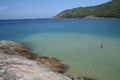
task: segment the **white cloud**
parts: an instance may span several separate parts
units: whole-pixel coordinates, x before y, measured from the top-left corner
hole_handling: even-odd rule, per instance
[[[5,9],[9,7],[6,6],[0,6],[0,11]]]

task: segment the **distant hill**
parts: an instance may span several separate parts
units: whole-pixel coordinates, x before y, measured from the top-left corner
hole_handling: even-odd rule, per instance
[[[98,18],[96,17],[101,18],[120,18],[120,0],[112,0],[112,1],[99,5],[95,6],[85,7],[74,8],[72,9],[66,10],[60,13],[53,17],[56,18]]]

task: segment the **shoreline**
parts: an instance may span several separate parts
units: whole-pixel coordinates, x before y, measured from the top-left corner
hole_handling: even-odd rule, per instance
[[[48,19],[118,19],[119,21],[120,18],[110,18],[100,17],[96,17],[90,18],[92,17],[88,18],[86,17],[80,18],[76,18],[72,17],[74,18],[37,18],[33,20],[35,20]],[[30,18],[26,19],[28,18],[24,19],[0,19],[0,21],[10,21],[19,20],[17,21],[21,20],[19,21],[24,20],[30,20],[30,21],[34,19]]]
[[[0,55],[1,53],[0,57],[3,57],[2,62],[2,64],[0,59],[0,65],[3,65],[3,66],[0,66],[0,68],[4,66],[5,66],[9,66],[10,65],[10,67],[8,67],[8,70],[11,70],[11,67],[12,67],[12,71],[15,71],[16,73],[16,69],[17,69],[17,73],[20,73],[22,75],[24,74],[20,72],[24,72],[25,75],[23,76],[27,76],[31,77],[31,79],[29,80],[35,80],[37,79],[32,79],[32,78],[36,78],[29,75],[33,75],[32,73],[40,74],[43,75],[43,74],[38,72],[39,70],[36,70],[36,72],[31,69],[33,68],[29,68],[31,67],[26,65],[28,64],[32,65],[34,64],[39,66],[41,67],[40,69],[41,69],[44,68],[39,65],[42,65],[46,67],[45,69],[49,71],[52,71],[51,75],[53,73],[55,74],[52,76],[47,75],[49,73],[45,71],[43,71],[47,76],[48,76],[52,78],[54,78],[56,76],[59,78],[57,79],[54,80],[61,80],[61,79],[64,80],[95,80],[90,78],[84,77],[79,77],[71,75],[67,75],[67,73],[65,76],[64,72],[67,70],[68,66],[59,60],[58,59],[45,56],[38,56],[34,53],[31,52],[30,48],[23,44],[16,42],[10,41],[6,41],[2,40],[1,42],[0,40]],[[18,76],[15,72],[14,74],[9,73],[6,69],[5,73],[7,74],[1,73],[1,69],[0,71],[0,76],[1,80],[2,78],[8,80],[11,80],[11,78],[16,78],[15,80],[17,79],[18,80],[17,77]],[[8,65],[4,65],[5,64],[3,63],[6,59],[4,61],[4,56],[7,56],[7,59],[9,58],[9,60],[16,58],[14,59],[17,59],[13,62],[9,62],[6,64],[10,64]],[[53,80],[55,79],[45,79],[45,76],[40,76],[44,79],[41,80]],[[25,80],[26,77],[20,77],[24,80]],[[38,67],[36,66],[32,66],[35,67],[39,69]],[[9,76],[8,75],[13,77],[7,77],[7,76]],[[27,60],[27,62],[25,62],[23,61]],[[30,61],[34,61],[32,62],[32,64],[31,63]],[[40,77],[39,75],[37,76],[36,77]],[[21,62],[19,61],[22,61],[22,64]],[[37,62],[35,63],[33,63],[33,62]],[[7,79],[6,78],[6,77],[9,78]],[[62,75],[64,76],[59,76]],[[24,62],[24,65],[23,63]]]

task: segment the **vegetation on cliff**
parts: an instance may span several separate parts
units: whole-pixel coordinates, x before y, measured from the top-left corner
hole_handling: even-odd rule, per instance
[[[72,9],[66,10],[60,13],[53,17],[56,18],[86,18],[84,17],[93,18],[97,17],[102,18],[120,18],[120,7],[119,3],[120,5],[120,0],[112,0],[112,1],[99,5],[95,6],[85,7],[74,8]]]

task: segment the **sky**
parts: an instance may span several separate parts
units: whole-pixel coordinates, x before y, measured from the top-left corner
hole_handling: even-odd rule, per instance
[[[80,7],[93,6],[108,2],[108,1],[112,1],[110,0],[0,0],[0,19],[19,19],[34,18],[50,18],[54,16],[60,12],[64,10],[73,8]]]

